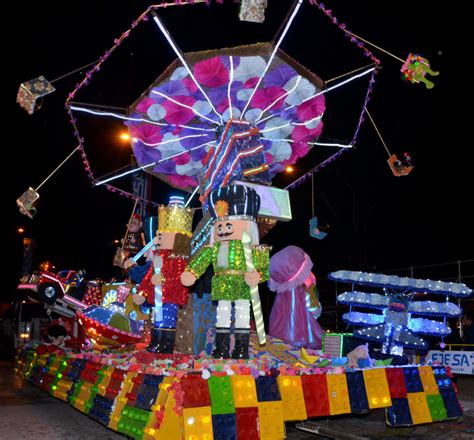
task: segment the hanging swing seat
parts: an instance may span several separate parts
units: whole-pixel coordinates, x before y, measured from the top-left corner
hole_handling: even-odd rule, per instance
[[[392,154],[388,160],[389,161],[387,161],[391,169],[393,174],[397,177],[406,176],[412,171],[414,167],[410,164],[399,159],[398,158],[395,154]]]

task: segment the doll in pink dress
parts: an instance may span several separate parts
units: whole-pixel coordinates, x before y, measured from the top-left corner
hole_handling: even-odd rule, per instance
[[[277,293],[270,316],[270,335],[298,347],[317,349],[321,348],[321,343],[323,331],[317,320],[322,310],[316,287],[316,279],[311,271],[313,264],[310,258],[301,248],[294,246],[288,246],[272,256],[270,260],[270,272],[269,289]]]

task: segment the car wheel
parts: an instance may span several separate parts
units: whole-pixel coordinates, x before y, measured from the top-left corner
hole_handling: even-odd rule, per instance
[[[49,304],[54,304],[56,300],[60,297],[61,290],[58,284],[54,283],[43,283],[38,286],[38,296],[44,303]]]

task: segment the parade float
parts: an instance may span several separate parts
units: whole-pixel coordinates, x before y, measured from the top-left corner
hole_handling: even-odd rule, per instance
[[[350,353],[343,352],[341,341],[334,351],[330,337],[342,339],[344,335],[325,335],[317,320],[322,310],[310,257],[295,245],[270,256],[270,247],[259,240],[279,221],[291,221],[290,190],[354,146],[365,113],[376,126],[366,108],[380,61],[365,47],[364,40],[351,33],[318,1],[295,1],[273,42],[185,53],[180,50],[160,17],[160,9],[172,3],[150,6],[92,67],[67,98],[66,105],[78,144],[72,154],[79,150],[91,182],[136,201],[120,251],[114,262],[126,271],[128,283],[104,284],[92,302],[82,303],[73,311],[86,336],[81,350],[70,350],[59,345],[47,350],[31,343],[18,353],[16,373],[114,431],[136,439],[284,439],[285,422],[368,412],[383,407],[388,425],[396,427],[462,418],[462,410],[449,369],[434,365],[392,365],[389,356],[402,356],[404,348],[427,348],[420,335],[447,336],[446,318],[459,316],[461,310],[449,297],[465,298],[473,293],[466,285],[343,271],[331,274],[332,279],[352,285],[352,290],[339,296],[338,301],[351,307],[343,320],[357,327],[353,334],[362,341]],[[177,57],[122,114],[101,105],[88,105],[76,100],[115,51],[138,26],[155,24]],[[322,12],[371,63],[336,80],[325,81],[283,51],[281,45],[301,7]],[[96,178],[87,150],[87,136],[81,135],[79,116],[120,119],[127,127],[137,164]],[[368,80],[351,142],[327,142],[322,136],[326,94],[358,78]],[[143,171],[190,195],[159,202],[157,222],[146,246],[140,232],[141,222],[134,210],[141,197],[115,186],[118,179]],[[315,149],[321,149],[318,163],[285,189],[272,186],[274,176]],[[418,56],[413,56],[403,66],[406,79],[434,87],[424,76],[437,74]],[[38,283],[41,300],[50,306],[68,297],[62,281],[49,278],[48,283]],[[258,286],[266,281],[277,296],[270,318],[270,334],[266,335]],[[240,20],[262,22],[265,1],[242,0]],[[35,215],[40,186],[29,189],[16,201],[22,213],[31,217]],[[407,175],[412,168],[409,158],[399,164],[388,150],[394,175]],[[18,102],[32,114],[35,102],[24,84]],[[383,360],[371,359],[365,340],[382,346]],[[327,233],[320,230],[313,210],[309,235],[322,240]],[[445,296],[445,302],[418,301],[419,292]],[[202,209],[202,219],[192,232],[193,213]],[[356,291],[355,284],[383,290],[378,293]],[[380,312],[352,311],[353,306]],[[201,206],[191,207],[197,193]],[[175,2],[189,8],[193,2]],[[44,94],[54,91],[44,85]]]

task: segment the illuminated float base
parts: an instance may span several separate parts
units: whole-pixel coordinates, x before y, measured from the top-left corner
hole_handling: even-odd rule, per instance
[[[364,413],[372,409],[386,408],[387,424],[394,426],[405,426],[461,418],[462,412],[455,388],[445,368],[432,366],[383,367],[346,371],[342,368],[319,368],[304,366],[293,355],[291,348],[271,338],[264,350],[257,350],[253,341],[252,359],[248,361],[233,361],[215,360],[184,355],[154,355],[141,350],[134,353],[106,354],[83,353],[77,354],[49,353],[38,355],[35,349],[24,350],[18,357],[17,373],[53,396],[66,402],[109,428],[136,439],[197,440],[226,439],[281,439],[285,437],[285,421],[303,421],[309,418]]]

